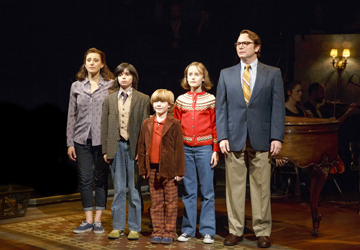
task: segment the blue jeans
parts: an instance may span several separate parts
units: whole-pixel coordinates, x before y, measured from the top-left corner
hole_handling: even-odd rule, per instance
[[[185,175],[183,180],[184,188],[182,200],[185,208],[182,224],[182,232],[194,237],[196,232],[197,212],[197,193],[198,189],[197,174],[199,177],[200,188],[201,208],[199,230],[200,234],[204,236],[206,234],[213,236],[215,235],[215,204],[214,200],[215,198],[213,182],[214,172],[210,163],[212,154],[212,145],[201,146],[193,147],[184,145],[185,155]]]
[[[108,187],[108,174],[109,166],[105,162],[102,155],[102,149],[101,145],[97,146],[91,146],[91,140],[87,140],[87,144],[85,145],[74,143],[75,150],[77,157],[78,175],[81,198],[84,211],[101,210],[105,210],[106,206]],[[93,185],[93,180],[95,183],[95,206],[94,208]]]
[[[126,221],[126,183],[128,183],[128,220],[129,230],[140,232],[141,230],[141,207],[140,190],[135,188],[134,173],[135,162],[131,155],[131,151],[130,146],[127,142],[123,142],[119,141],[117,152],[111,166],[111,170],[114,188],[114,199],[111,208],[113,220],[113,230],[124,230]]]

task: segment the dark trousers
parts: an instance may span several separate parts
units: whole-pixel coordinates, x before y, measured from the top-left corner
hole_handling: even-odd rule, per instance
[[[102,146],[92,146],[89,138],[86,145],[83,145],[75,143],[75,150],[77,157],[78,174],[79,184],[83,208],[84,211],[99,210],[106,210],[106,205],[108,189],[108,178],[109,166],[105,162],[102,155]],[[93,181],[95,184],[95,205],[94,207],[93,186]]]

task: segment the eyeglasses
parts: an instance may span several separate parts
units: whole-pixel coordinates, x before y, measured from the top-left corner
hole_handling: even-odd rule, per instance
[[[241,45],[245,48],[250,44],[256,44],[253,42],[238,42],[234,43],[235,48],[236,47],[241,46]]]

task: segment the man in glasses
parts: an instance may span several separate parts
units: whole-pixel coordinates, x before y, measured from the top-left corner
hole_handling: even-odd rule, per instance
[[[270,187],[271,170],[270,158],[280,152],[282,143],[284,139],[285,121],[285,112],[283,83],[280,69],[263,64],[257,60],[261,47],[261,41],[258,35],[249,30],[242,30],[235,45],[237,54],[241,60],[239,64],[221,71],[217,89],[216,104],[216,120],[218,139],[221,151],[225,155],[226,177],[226,198],[229,227],[229,234],[224,241],[224,245],[229,246],[235,245],[242,241],[245,224],[245,203],[247,170],[249,170],[250,193],[251,199],[253,229],[258,239],[258,247],[266,248],[271,246],[270,239],[272,222],[271,218]]]

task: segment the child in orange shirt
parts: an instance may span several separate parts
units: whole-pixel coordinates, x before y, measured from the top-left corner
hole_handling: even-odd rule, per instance
[[[179,121],[167,113],[174,106],[174,96],[171,91],[163,89],[158,89],[151,95],[151,103],[156,113],[154,116],[145,120],[141,129],[138,144],[138,159],[139,173],[144,179],[148,179],[152,204],[150,209],[153,226],[153,230],[152,237],[150,242],[154,244],[172,244],[176,234],[176,225],[178,201],[178,182],[182,180],[185,173],[185,165],[183,139],[182,129]]]

